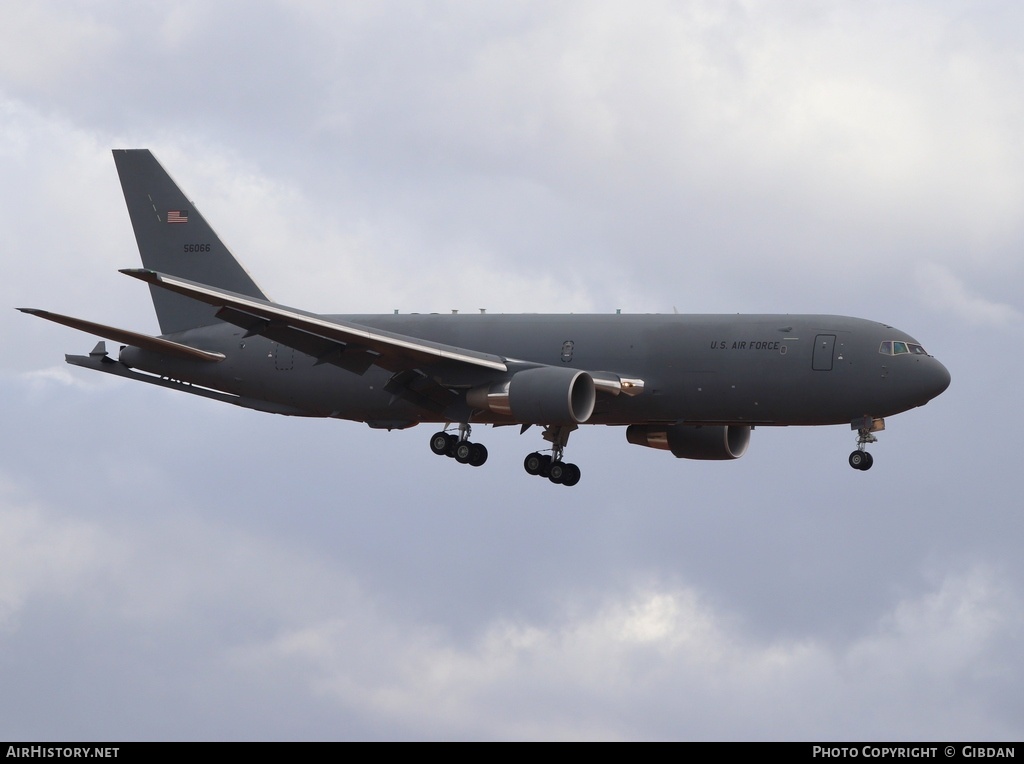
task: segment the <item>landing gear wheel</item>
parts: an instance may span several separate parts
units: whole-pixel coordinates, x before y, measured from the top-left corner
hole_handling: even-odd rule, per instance
[[[543,462],[543,457],[540,453],[535,452],[528,454],[524,461],[524,468],[527,473],[531,475],[539,475]]]
[[[561,484],[563,481],[565,473],[565,465],[560,462],[552,462],[548,471],[548,478],[552,483]]]
[[[431,436],[430,447],[433,453],[440,456],[446,455],[448,447],[448,435],[443,432],[438,432]]]
[[[542,477],[547,478],[550,476],[550,472],[553,461],[552,457],[549,455],[541,455],[541,465],[538,474]]]
[[[463,440],[463,441],[458,442],[454,450],[454,459],[461,464],[469,463],[473,445],[468,441]]]
[[[570,463],[563,465],[563,474],[561,482],[563,485],[571,487],[577,484],[581,477],[581,472],[577,465]]]
[[[460,441],[458,436],[454,434],[445,434],[448,442],[445,451],[445,455],[454,458],[455,456],[455,451]]]
[[[487,449],[482,444],[472,444],[468,461],[471,466],[480,466],[486,462],[488,455]]]
[[[858,450],[851,453],[848,460],[851,467],[858,470],[865,471],[871,468],[873,461],[871,454],[865,451]]]

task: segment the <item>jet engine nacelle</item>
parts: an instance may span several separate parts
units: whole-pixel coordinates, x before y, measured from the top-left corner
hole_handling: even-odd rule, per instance
[[[668,450],[678,458],[705,460],[729,460],[741,457],[749,445],[751,426],[633,425],[627,428],[626,436],[629,443],[648,447]]]
[[[567,425],[584,423],[591,417],[596,401],[596,388],[593,378],[587,372],[566,368],[545,366],[519,371],[506,381],[470,389],[467,394],[467,402],[471,407],[513,417],[517,422],[548,425]]]

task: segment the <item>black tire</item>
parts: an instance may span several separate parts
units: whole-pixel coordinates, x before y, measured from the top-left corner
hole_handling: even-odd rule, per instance
[[[455,450],[460,441],[458,436],[454,434],[447,434],[446,436],[448,443],[445,453],[446,456],[454,458],[455,456]]]
[[[486,447],[480,444],[473,444],[472,446],[468,463],[472,466],[477,467],[482,465],[486,462],[488,455]]]
[[[576,485],[579,481],[581,477],[581,471],[577,465],[570,463],[564,465],[564,472],[561,483],[566,486],[570,487]]]
[[[552,483],[561,484],[566,473],[565,466],[562,462],[552,462],[548,470],[548,478]]]
[[[442,432],[438,432],[431,436],[430,447],[433,453],[440,456],[446,455],[448,447],[448,437],[446,433]]]
[[[553,462],[551,455],[541,455],[541,466],[539,471],[537,474],[544,478],[548,478],[550,474],[550,468]]]
[[[539,475],[543,462],[543,457],[540,453],[535,452],[528,454],[524,461],[524,468],[529,475]]]
[[[864,452],[865,459],[863,465],[859,468],[863,471],[866,471],[872,468],[873,463],[873,459],[872,455],[868,452]]]
[[[867,469],[866,464],[868,464],[869,455],[865,451],[857,450],[851,453],[848,460],[851,467],[858,470],[863,470]]]
[[[454,452],[454,457],[456,461],[462,464],[465,464],[469,462],[472,451],[473,445],[471,442],[463,440],[456,445]]]

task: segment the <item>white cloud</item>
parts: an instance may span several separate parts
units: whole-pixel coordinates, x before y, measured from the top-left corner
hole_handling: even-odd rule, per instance
[[[999,662],[989,651],[1001,634],[1015,634],[1024,624],[1021,615],[1019,597],[1007,590],[992,570],[978,567],[962,574],[947,574],[929,591],[919,596],[901,601],[879,623],[876,632],[856,642],[848,652],[846,666],[853,671],[926,676],[935,676],[940,668],[944,674],[983,674]],[[905,688],[913,683],[902,683]]]
[[[68,4],[60,5],[30,2],[9,2],[0,7],[0,89],[5,85],[28,90],[55,91],[63,87],[76,86],[89,78],[93,67],[117,39],[117,33],[112,25],[99,22],[94,15]]]
[[[104,560],[109,550],[110,539],[90,524],[56,517],[37,508],[22,505],[5,481],[0,486],[0,631],[17,628],[19,613],[29,599],[39,597],[62,599],[79,596],[106,564]]]
[[[20,378],[27,384],[28,388],[34,399],[38,400],[40,396],[54,386],[73,387],[83,391],[97,391],[121,384],[110,377],[103,375],[85,375],[77,371],[68,364],[60,366],[53,366],[21,373]]]
[[[948,267],[934,263],[922,263],[916,267],[913,287],[913,291],[921,301],[936,311],[948,311],[974,325],[991,326],[1019,326],[1024,315],[1017,309],[1007,304],[988,299],[971,291]]]
[[[348,707],[369,708],[405,728],[443,737],[474,733],[491,737],[592,738],[674,737],[685,738],[757,738],[958,737],[980,727],[993,737],[1013,736],[1006,718],[986,720],[963,710],[984,701],[984,691],[971,683],[974,677],[1003,665],[991,648],[1020,633],[1019,597],[1005,590],[992,573],[981,568],[950,576],[935,589],[901,602],[863,635],[852,635],[847,644],[833,644],[811,637],[764,642],[749,638],[737,620],[712,608],[691,588],[664,588],[636,592],[624,599],[608,600],[561,623],[519,623],[502,619],[487,626],[470,645],[456,645],[430,629],[377,620],[371,629],[372,643],[354,633],[350,618],[301,627],[233,654],[246,671],[268,667],[302,676],[313,693],[326,693]]]

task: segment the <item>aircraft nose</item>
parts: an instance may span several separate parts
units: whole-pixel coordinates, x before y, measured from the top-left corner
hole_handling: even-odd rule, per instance
[[[928,375],[928,384],[930,393],[929,398],[935,398],[947,389],[951,381],[951,376],[949,372],[943,364],[935,359],[931,359],[933,363]]]

